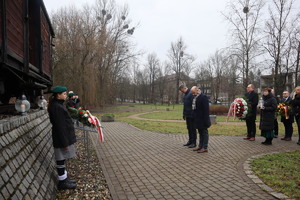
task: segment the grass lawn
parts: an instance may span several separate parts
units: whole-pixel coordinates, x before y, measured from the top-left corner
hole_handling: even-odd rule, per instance
[[[180,108],[179,106],[169,111],[163,110],[156,110],[156,112],[149,113],[141,115],[140,116],[141,118],[150,119],[160,119],[177,120],[181,120],[183,116],[182,111],[182,107]],[[217,122],[225,122],[227,121],[227,116],[223,115],[217,115],[217,119],[216,117]],[[232,116],[228,119],[229,122],[238,122],[245,123],[245,121],[242,121],[237,118],[234,120]],[[260,117],[261,116],[257,116],[257,121],[259,121]]]
[[[253,170],[260,179],[266,184],[272,188],[283,193],[292,198],[300,199],[300,188],[297,187],[298,184],[300,184],[300,151],[294,151],[296,152],[282,153],[264,156],[252,161],[252,166]]]
[[[107,111],[114,114],[117,121],[121,121],[126,122],[141,129],[146,130],[165,133],[178,133],[187,134],[186,126],[184,122],[170,122],[148,121],[135,119],[125,118],[129,116],[140,113],[151,112],[146,114],[140,115],[141,118],[150,119],[182,120],[182,113],[183,105],[172,105],[168,107],[167,105],[139,104],[128,103],[112,107],[105,111],[107,114]],[[245,122],[237,119],[233,121],[233,117],[229,117],[229,122],[239,123],[241,125],[232,124],[230,123],[226,124],[222,124],[212,125],[209,129],[209,135],[225,135],[244,136],[246,133],[246,127]],[[217,115],[217,122],[226,122],[227,116],[221,116]],[[284,128],[282,122],[281,124],[279,119],[279,125],[280,135],[282,135]],[[297,133],[296,123],[294,123],[294,132]],[[257,135],[259,136],[261,134],[257,126]],[[259,116],[257,116],[257,123],[259,120]],[[96,114],[100,119],[100,114]],[[166,111],[166,108],[169,108],[169,111]]]

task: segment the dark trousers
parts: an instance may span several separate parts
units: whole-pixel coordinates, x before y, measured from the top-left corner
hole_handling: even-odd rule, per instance
[[[284,138],[291,138],[293,133],[293,123],[289,121],[285,121],[283,122],[285,129],[285,134]]]
[[[199,135],[200,135],[199,148],[207,149],[208,147],[208,142],[209,138],[208,131],[207,129],[198,129]]]
[[[196,144],[197,135],[196,133],[196,129],[194,127],[193,120],[194,122],[193,118],[190,117],[186,117],[186,123],[188,131],[189,139],[188,144]]]
[[[299,139],[298,139],[300,143],[300,115],[298,115],[295,117],[296,119],[298,130]]]
[[[274,125],[274,132],[275,136],[278,136],[278,122],[276,117],[275,116]]]
[[[255,137],[256,133],[256,125],[255,123],[256,117],[252,117],[248,119],[246,119],[247,133],[247,137]]]

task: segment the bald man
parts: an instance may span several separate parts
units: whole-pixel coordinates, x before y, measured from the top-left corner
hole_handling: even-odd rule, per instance
[[[192,107],[193,110],[194,126],[198,131],[200,136],[199,147],[193,151],[197,151],[197,153],[203,153],[208,152],[208,142],[209,138],[208,133],[208,129],[211,125],[211,123],[209,115],[209,102],[207,96],[201,92],[201,91],[198,87],[194,86],[191,89],[191,91],[194,96]]]
[[[255,120],[256,122],[256,117],[258,101],[258,94],[253,90],[255,89],[253,84],[249,84],[247,87],[247,92],[245,95],[251,104],[251,110],[247,111],[250,112],[250,116],[246,119],[247,133],[247,137],[243,139],[251,141],[255,141],[256,131],[256,125]]]

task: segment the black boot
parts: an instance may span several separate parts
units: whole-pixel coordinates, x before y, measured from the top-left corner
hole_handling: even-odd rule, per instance
[[[262,142],[260,143],[266,145],[268,140],[267,137],[264,142]]]
[[[269,138],[268,143],[268,145],[272,145],[272,142],[273,138]]]
[[[76,184],[76,180],[69,179],[68,176],[66,180],[68,181],[68,182]]]
[[[69,182],[68,179],[64,179],[66,180],[60,181],[58,183],[58,190],[73,189],[77,188],[76,187],[76,183]]]

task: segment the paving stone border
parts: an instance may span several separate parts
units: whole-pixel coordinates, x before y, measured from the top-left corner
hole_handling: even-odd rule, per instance
[[[273,152],[271,153],[265,153],[257,155],[252,156],[249,158],[244,162],[243,167],[244,171],[249,178],[262,189],[267,192],[273,196],[278,199],[287,200],[295,200],[291,198],[282,193],[276,191],[264,183],[259,177],[255,175],[254,171],[252,169],[251,162],[256,159],[267,155],[277,154],[283,152]],[[285,151],[288,152],[293,152],[291,151]]]

